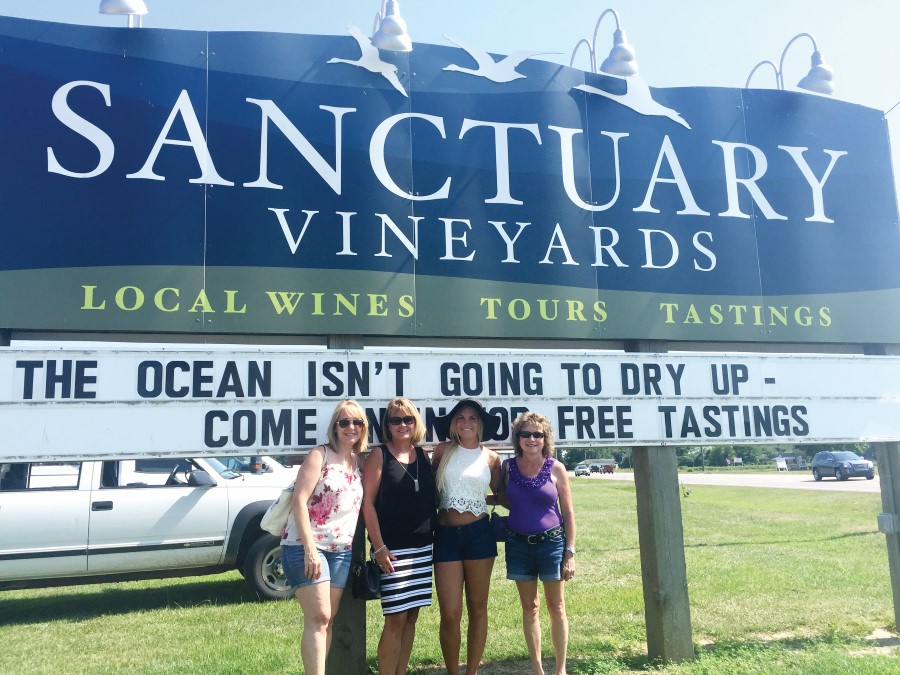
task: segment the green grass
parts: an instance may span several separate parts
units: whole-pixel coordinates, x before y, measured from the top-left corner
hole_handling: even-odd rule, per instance
[[[697,659],[692,663],[655,667],[647,662],[634,485],[576,478],[573,489],[579,531],[576,579],[566,586],[570,628],[570,673],[593,674],[644,671],[675,673],[898,673],[898,642],[894,634],[892,601],[885,542],[875,527],[881,499],[877,494],[694,486],[682,505],[692,624]],[[217,576],[0,593],[0,673],[299,673],[300,610],[295,602],[257,603],[236,572]],[[528,672],[517,596],[513,583],[505,580],[502,552],[495,565],[490,605],[490,630],[483,674]],[[437,606],[422,611],[410,669],[430,675],[441,673]],[[367,604],[368,660],[372,665],[381,623],[377,602]],[[544,655],[552,657],[545,613]]]

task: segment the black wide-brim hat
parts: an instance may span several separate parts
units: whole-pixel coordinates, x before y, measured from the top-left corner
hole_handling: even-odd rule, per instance
[[[450,429],[454,418],[463,408],[470,407],[477,411],[482,423],[482,440],[488,440],[496,436],[502,421],[500,415],[493,415],[488,412],[481,403],[474,399],[466,398],[459,401],[447,414],[434,419],[434,427],[436,431],[441,438],[450,438]]]

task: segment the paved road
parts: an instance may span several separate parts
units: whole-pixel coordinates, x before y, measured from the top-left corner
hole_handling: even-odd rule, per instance
[[[829,490],[880,493],[880,482],[877,474],[873,481],[859,478],[841,481],[829,478],[816,482],[809,471],[787,471],[767,473],[751,473],[743,471],[733,472],[692,473],[679,472],[679,481],[686,485],[716,485],[773,488]],[[612,474],[591,474],[591,480],[602,480],[633,481],[633,472],[618,470]]]

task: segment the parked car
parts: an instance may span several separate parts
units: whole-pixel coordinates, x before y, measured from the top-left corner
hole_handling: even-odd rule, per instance
[[[281,569],[280,539],[261,530],[258,524],[264,512],[293,477],[293,471],[254,474],[233,472],[213,457],[184,459],[160,458],[96,461],[0,463],[0,589],[24,588],[206,574],[238,569],[262,600],[290,597],[290,587]]]
[[[588,466],[583,464],[580,464],[575,467],[575,477],[582,476],[587,476],[590,474],[590,470]]]
[[[839,451],[835,452],[823,451],[815,455],[811,463],[813,477],[817,482],[826,476],[832,476],[839,480],[846,480],[852,477],[864,477],[869,480],[874,479],[874,465],[871,461],[863,459],[853,452],[849,451]]]
[[[601,471],[601,466],[598,464],[594,464],[590,465],[590,472],[593,473],[600,473]]]

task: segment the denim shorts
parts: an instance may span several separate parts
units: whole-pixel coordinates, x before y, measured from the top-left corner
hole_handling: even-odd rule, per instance
[[[322,582],[330,582],[331,587],[344,588],[348,580],[352,559],[352,550],[341,552],[329,552],[317,550],[321,563],[321,576],[315,580],[309,580],[305,573],[305,550],[303,545],[295,545],[282,545],[281,549],[282,559],[282,568],[294,592],[299,588]]]
[[[530,544],[508,537],[505,546],[507,579],[517,581],[529,581],[539,579],[544,582],[561,580],[561,567],[565,550],[565,535],[561,534],[538,544]]]
[[[434,548],[434,563],[461,561],[466,560],[477,560],[496,557],[498,552],[493,530],[489,518],[485,517],[463,526],[446,526],[438,524],[436,528]]]

